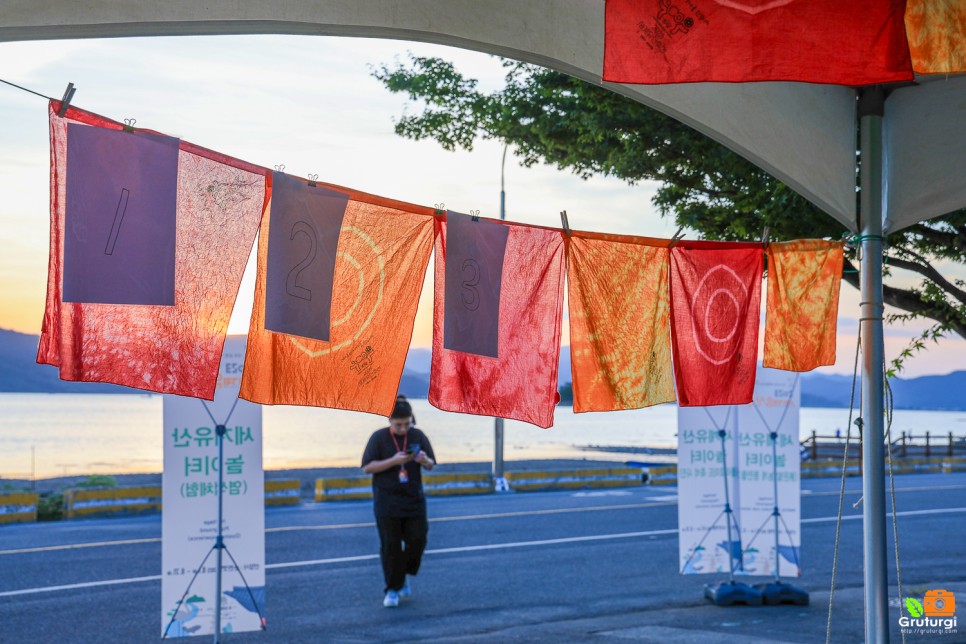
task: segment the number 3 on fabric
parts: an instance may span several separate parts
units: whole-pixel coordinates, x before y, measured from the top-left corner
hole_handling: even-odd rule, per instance
[[[339,237],[349,196],[320,186],[312,186],[298,179],[275,171],[272,181],[272,194],[269,227],[265,311],[265,328],[271,331],[328,342],[330,337],[330,324],[333,283]]]
[[[464,307],[471,311],[475,311],[479,308],[480,302],[480,297],[479,290],[476,288],[480,281],[480,274],[481,270],[478,262],[473,259],[466,259],[463,263],[463,272],[464,276],[468,274],[473,275],[467,280],[463,281],[461,297]]]
[[[499,317],[503,267],[509,230],[506,225],[486,220],[475,220],[468,215],[448,211],[446,223],[445,252],[444,348],[494,358],[498,358],[499,340]]]

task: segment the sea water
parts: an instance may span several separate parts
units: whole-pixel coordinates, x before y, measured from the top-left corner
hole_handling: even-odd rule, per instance
[[[40,394],[4,393],[0,395],[0,478],[40,478],[89,474],[155,473],[162,470],[162,397],[158,395]],[[600,413],[574,414],[570,407],[557,407],[554,428],[542,429],[517,421],[506,421],[504,455],[507,460],[573,458],[618,461],[649,459],[646,455],[634,452],[646,447],[672,447],[676,446],[677,406],[668,404],[641,410]],[[285,406],[263,407],[264,468],[268,469],[357,466],[370,432],[387,424],[385,419],[374,415],[327,409]],[[494,446],[494,419],[435,410],[426,400],[411,400],[419,427],[428,434],[440,462],[492,461]],[[892,434],[930,432],[939,445],[951,431],[957,437],[966,435],[966,412],[914,411],[896,410],[893,417]],[[821,436],[845,435],[849,417],[849,409],[802,408],[799,420],[799,438],[806,439],[815,431]],[[626,448],[619,452],[594,448]]]

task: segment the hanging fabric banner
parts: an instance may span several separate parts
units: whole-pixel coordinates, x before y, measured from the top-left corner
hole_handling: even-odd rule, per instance
[[[758,243],[680,242],[671,249],[671,301],[674,368],[679,406],[735,405],[751,402],[754,386],[759,324],[761,285],[763,266],[763,247]]]
[[[768,245],[768,286],[766,306],[766,321],[763,363],[765,367],[800,372],[835,363],[837,316],[843,261],[843,243],[819,240],[797,240],[792,242],[772,243]]]
[[[914,71],[920,74],[946,74],[966,72],[966,4],[959,0],[906,0],[905,25]]]
[[[230,315],[265,203],[265,172],[257,167],[154,132],[137,131],[83,110],[71,107],[63,118],[56,115],[61,103],[52,100],[49,109],[51,148],[51,231],[46,305],[37,362],[57,366],[62,380],[108,382],[151,391],[212,399],[214,394],[221,354]]]
[[[648,84],[701,82],[796,81],[856,86],[913,80],[913,76],[904,23],[904,0],[886,0],[870,3],[842,2],[838,0],[741,0],[696,3],[677,0],[605,0],[605,47],[603,81]]]
[[[263,219],[259,240],[257,283],[240,397],[257,403],[318,406],[367,412],[388,416],[393,407],[414,327],[416,310],[433,244],[434,230],[433,211],[337,187],[314,186],[277,173],[271,189],[271,215]],[[283,315],[278,317],[282,324],[269,325],[269,318],[288,305],[301,326],[289,326]],[[298,217],[288,211],[292,202],[285,191],[299,193],[303,206]]]
[[[554,408],[559,399],[557,388],[565,257],[563,236],[560,230],[510,224],[448,212],[445,221],[438,221],[435,256],[434,334],[429,402],[442,410],[521,420],[544,428],[552,426]]]
[[[675,400],[671,354],[668,280],[669,262],[668,240],[580,232],[574,231],[567,241],[570,343],[575,412],[635,409]]]

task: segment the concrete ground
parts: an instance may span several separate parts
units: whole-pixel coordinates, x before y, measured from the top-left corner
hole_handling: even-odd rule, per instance
[[[312,504],[266,511],[267,632],[224,635],[223,642],[336,642],[477,641],[498,642],[586,641],[693,642],[825,642],[839,483],[836,479],[805,480],[802,500],[803,576],[790,581],[811,593],[810,606],[716,607],[703,598],[703,584],[724,580],[720,575],[682,576],[677,572],[676,489],[644,486],[612,490],[431,498],[429,547],[412,596],[397,609],[383,609],[376,535],[369,502]],[[136,518],[88,520],[0,527],[0,642],[157,642],[161,627],[159,515]],[[966,568],[962,535],[966,520],[966,474],[904,475],[896,479],[904,596],[922,596],[927,589],[940,588],[958,594],[966,607]],[[863,641],[862,534],[858,478],[848,481],[830,641]],[[890,538],[892,640],[899,642],[899,600]],[[966,642],[965,623],[955,633],[906,637],[908,642]]]

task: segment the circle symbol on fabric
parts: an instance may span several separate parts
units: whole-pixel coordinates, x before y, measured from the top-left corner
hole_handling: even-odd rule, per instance
[[[346,307],[335,308],[336,302],[334,296],[331,322],[332,340],[329,346],[316,350],[306,345],[304,339],[294,336],[288,336],[289,340],[309,357],[314,358],[334,353],[350,346],[360,338],[370,326],[376,313],[383,303],[386,274],[385,258],[382,250],[366,232],[354,226],[343,226],[339,235],[352,234],[363,243],[346,244],[353,252],[339,251],[336,256],[335,277],[350,269],[355,270],[358,278],[355,299]],[[371,272],[378,271],[378,287],[374,295],[371,288],[366,290],[367,282],[371,284],[375,275],[366,276],[367,270]],[[359,253],[360,249],[371,256],[357,258],[352,252]],[[339,328],[354,322],[356,326],[351,330]]]
[[[718,264],[710,269],[703,275],[694,292],[691,309],[692,319],[692,330],[696,351],[712,364],[721,365],[730,361],[736,353],[740,344],[739,328],[742,321],[742,302],[747,301],[748,289],[734,270],[722,264]]]

